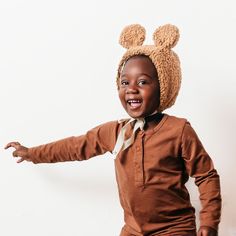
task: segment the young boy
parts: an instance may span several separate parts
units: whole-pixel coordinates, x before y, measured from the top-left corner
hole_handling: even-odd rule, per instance
[[[13,157],[20,157],[19,162],[26,160],[35,163],[51,163],[64,161],[85,160],[108,151],[116,155],[115,164],[120,201],[124,211],[125,224],[119,236],[146,236],[150,235],[171,236],[216,236],[221,212],[221,202],[219,176],[213,166],[212,160],[204,149],[199,139],[187,120],[168,115],[161,112],[173,105],[179,92],[181,77],[180,65],[178,57],[172,50],[179,38],[179,31],[174,25],[165,25],[157,29],[153,35],[154,45],[142,45],[145,38],[145,29],[139,25],[129,25],[121,33],[120,42],[127,50],[119,65],[117,79],[118,92],[121,103],[131,119],[109,122],[94,128],[83,135],[76,137],[71,137],[41,146],[31,148],[27,148],[16,142],[10,142],[5,148],[14,147]],[[190,202],[189,194],[185,186],[189,176],[193,176],[199,189],[202,208],[200,215],[200,228],[196,234],[195,212]]]

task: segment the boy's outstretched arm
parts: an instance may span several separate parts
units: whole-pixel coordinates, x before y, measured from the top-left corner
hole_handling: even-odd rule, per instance
[[[218,226],[220,221],[221,213],[221,196],[219,175],[215,169],[212,161],[210,157],[204,148],[197,135],[189,123],[186,123],[183,131],[182,138],[182,155],[187,172],[190,176],[195,178],[195,183],[198,187],[202,208],[200,212],[200,228],[198,232],[198,236],[216,236],[218,231]]]
[[[24,147],[18,142],[11,142],[6,145],[5,150],[11,147],[16,148],[12,155],[15,157],[21,157],[17,162],[19,163],[25,160],[30,161],[34,163],[51,163],[69,161],[79,161],[86,160],[94,156],[100,155],[108,151],[112,151],[114,147],[119,127],[118,121],[112,121],[98,126],[88,131],[86,134],[78,136],[74,136],[63,139],[50,143],[30,148]]]

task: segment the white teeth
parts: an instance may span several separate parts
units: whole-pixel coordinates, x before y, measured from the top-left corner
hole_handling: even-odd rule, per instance
[[[142,100],[136,99],[129,99],[131,100],[127,100],[127,102],[129,105],[131,109],[138,109],[140,106],[141,108]]]
[[[141,103],[141,101],[139,100],[128,100],[128,103]]]

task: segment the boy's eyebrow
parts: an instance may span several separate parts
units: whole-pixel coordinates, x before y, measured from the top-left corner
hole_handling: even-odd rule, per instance
[[[144,75],[152,79],[153,77],[148,74],[144,73],[139,73],[136,75],[140,76]],[[126,73],[122,74],[121,72],[120,78],[125,77],[127,77],[127,74]]]

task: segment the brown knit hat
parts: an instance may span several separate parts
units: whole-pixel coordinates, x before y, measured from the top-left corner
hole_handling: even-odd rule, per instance
[[[155,66],[157,71],[160,87],[160,105],[158,111],[160,112],[170,107],[174,104],[180,88],[181,80],[181,75],[180,62],[178,57],[176,53],[171,50],[177,43],[179,38],[179,31],[177,27],[173,25],[168,24],[160,27],[155,30],[153,37],[154,45],[142,45],[145,39],[145,28],[138,24],[134,24],[125,27],[121,33],[119,42],[123,47],[128,49],[123,56],[119,64],[117,78],[117,84],[121,72],[124,65],[127,60],[133,56],[140,55],[145,55],[149,57]]]

